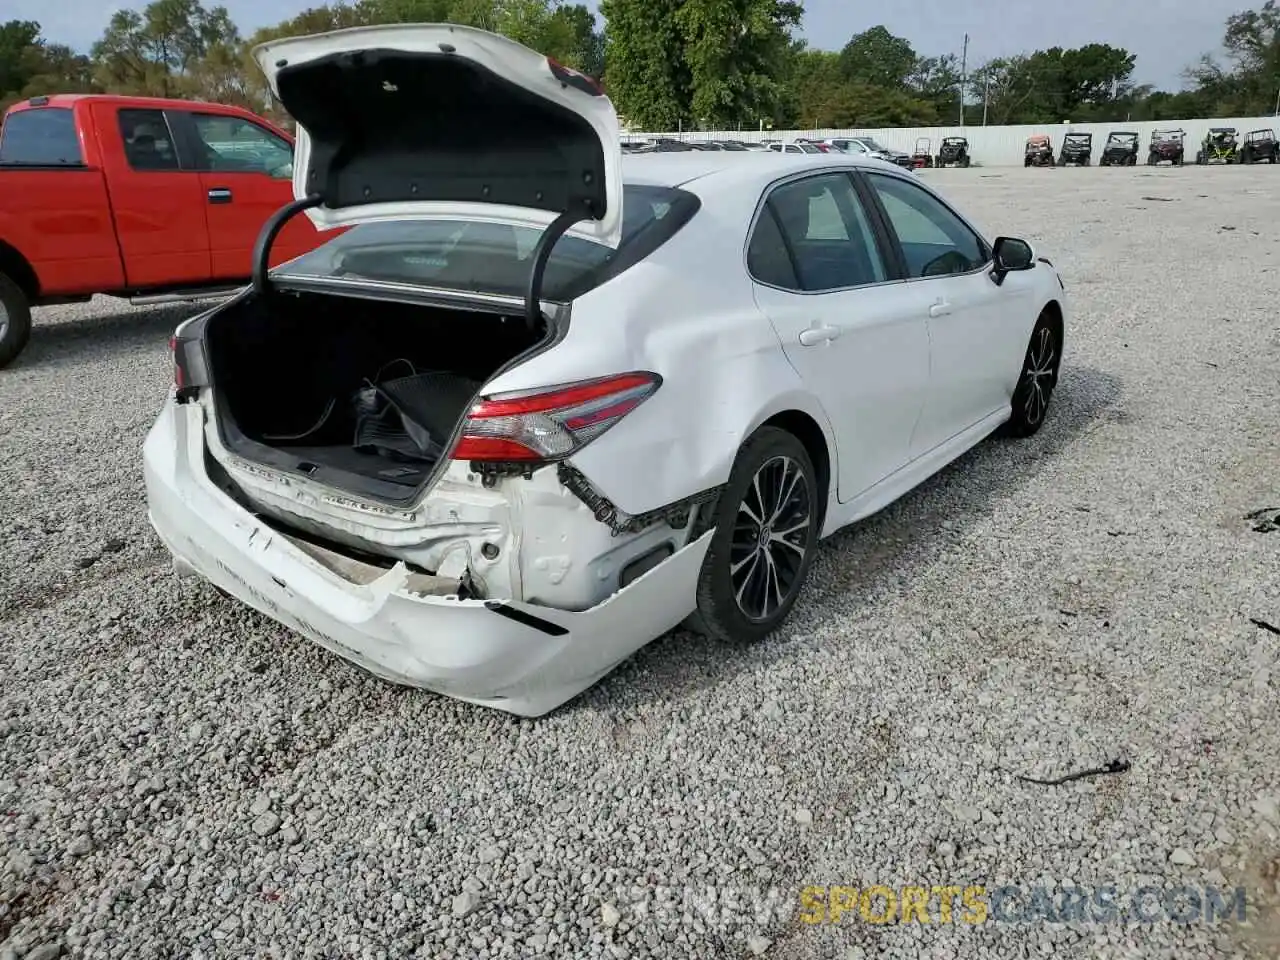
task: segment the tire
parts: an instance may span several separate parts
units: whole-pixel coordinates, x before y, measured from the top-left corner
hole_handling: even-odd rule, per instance
[[[24,348],[29,340],[31,329],[31,316],[30,305],[26,296],[20,287],[4,274],[0,272],[0,369],[12,362]]]
[[[1036,433],[1043,424],[1048,411],[1053,391],[1057,383],[1062,349],[1060,328],[1047,313],[1042,313],[1038,319],[1030,338],[1015,391],[1011,400],[1011,417],[1004,427],[1006,435],[1015,438],[1027,438]]]
[[[816,548],[823,504],[810,457],[798,439],[784,430],[766,426],[755,432],[740,449],[728,482],[707,525],[715,529],[697,581],[697,610],[688,625],[712,637],[733,642],[755,642],[779,627],[789,614],[805,582]],[[758,549],[760,525],[752,516],[768,513],[763,529],[770,533],[772,523],[784,523],[793,531],[786,541],[773,535],[768,552]],[[774,510],[771,502],[779,489],[790,492],[782,506]],[[787,581],[785,588],[767,578],[770,569]],[[735,577],[734,563],[740,567]]]
[[[968,168],[970,165],[970,160],[967,156],[962,159],[961,166],[963,168]]]

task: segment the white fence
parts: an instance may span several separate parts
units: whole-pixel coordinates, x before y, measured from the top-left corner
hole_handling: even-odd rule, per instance
[[[1060,150],[1063,134],[1070,132],[1093,133],[1095,161],[1108,134],[1112,131],[1139,132],[1141,148],[1144,152],[1153,131],[1159,129],[1182,129],[1186,132],[1187,162],[1192,161],[1196,147],[1210,127],[1235,127],[1242,138],[1249,131],[1262,128],[1280,130],[1280,116],[1259,117],[1103,123],[872,129],[766,130],[666,133],[626,133],[627,140],[661,136],[687,140],[733,139],[748,142],[765,139],[786,140],[801,137],[816,139],[845,136],[869,136],[888,147],[913,153],[918,139],[929,139],[931,152],[936,154],[943,136],[963,136],[968,138],[974,163],[986,166],[1021,166],[1026,138],[1034,134],[1046,134],[1051,137],[1055,151]]]

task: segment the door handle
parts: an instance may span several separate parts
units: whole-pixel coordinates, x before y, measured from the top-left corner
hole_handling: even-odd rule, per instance
[[[939,300],[929,307],[929,317],[939,317],[951,314],[951,304],[943,300]]]
[[[802,345],[810,346],[828,342],[837,338],[841,334],[838,327],[816,324],[800,332],[798,340]]]
[[[207,193],[208,201],[212,204],[222,204],[232,202],[233,198],[232,191],[228,188],[217,187],[215,188],[210,188]]]

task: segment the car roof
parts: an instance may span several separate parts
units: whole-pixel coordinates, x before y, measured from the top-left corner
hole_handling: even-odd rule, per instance
[[[846,154],[803,154],[771,152],[705,152],[654,154],[629,154],[623,156],[623,175],[625,183],[650,186],[685,187],[697,182],[696,193],[730,191],[739,187],[762,188],[769,183],[796,173],[825,170],[854,168],[901,173],[901,169],[891,163],[873,158]]]

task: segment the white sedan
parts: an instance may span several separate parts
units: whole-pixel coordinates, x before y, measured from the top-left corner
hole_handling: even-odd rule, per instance
[[[589,79],[495,34],[443,24],[358,29],[272,42],[255,50],[275,94],[299,124],[294,202],[263,229],[254,285],[176,330],[174,387],[144,445],[150,520],[183,574],[198,573],[231,595],[380,677],[522,715],[539,716],[575,696],[652,639],[683,623],[726,639],[753,641],[780,627],[800,595],[819,540],[891,503],[998,428],[1026,437],[1042,426],[1058,374],[1068,307],[1057,269],[1018,238],[987,239],[934,190],[884,161],[838,156],[713,152],[622,157],[614,107]],[[320,228],[349,227],[322,247],[268,273],[269,245],[289,217],[305,212]]]

